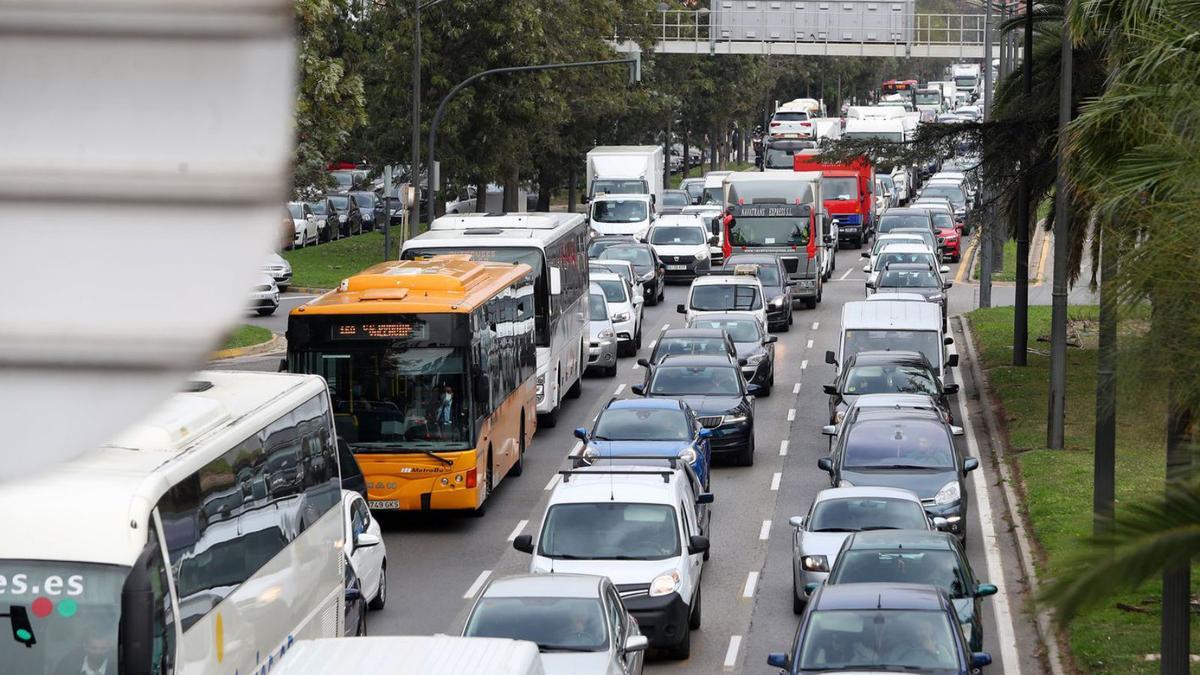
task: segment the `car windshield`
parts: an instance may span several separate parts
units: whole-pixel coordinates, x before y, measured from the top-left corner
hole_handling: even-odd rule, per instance
[[[929,216],[924,213],[916,214],[890,214],[886,213],[880,218],[879,227],[879,233],[885,233],[898,228],[920,228],[931,229]]]
[[[604,296],[599,294],[589,294],[589,320],[594,321],[608,321],[608,317],[606,304]]]
[[[329,200],[335,208],[341,210],[349,208],[349,198],[345,196],[330,196]]]
[[[850,428],[843,451],[844,469],[855,470],[900,466],[936,469],[954,469],[953,448],[944,427],[939,423],[927,420],[910,420],[869,420],[861,421]]]
[[[691,355],[729,355],[729,350],[723,339],[718,337],[664,337],[659,340],[654,352],[654,361],[659,360],[665,356],[682,354]]]
[[[723,329],[735,343],[746,343],[759,342],[762,338],[757,320],[752,319],[706,320],[702,318],[692,322],[692,326],[698,328],[712,328]]]
[[[951,185],[928,185],[923,189],[922,194],[926,196],[943,196],[949,198],[956,208],[965,205],[965,196],[959,187]]]
[[[722,203],[723,199],[722,189],[719,187],[705,187],[703,191],[703,199],[701,203],[706,204],[714,204],[718,205]]]
[[[627,298],[624,280],[598,280],[592,281],[603,290],[606,298],[611,303],[622,303],[627,302]]]
[[[858,198],[857,179],[850,177],[827,177],[822,180],[822,188],[824,200],[854,200]]]
[[[940,288],[941,284],[934,272],[928,269],[922,269],[916,270],[907,269],[903,270],[884,270],[877,284],[878,288],[915,288],[936,289]]]
[[[758,287],[749,285],[737,284],[722,284],[693,286],[690,304],[692,309],[699,311],[716,311],[757,310],[762,308],[762,298]]]
[[[925,356],[937,373],[942,360],[942,338],[936,331],[908,330],[883,330],[851,329],[844,332],[843,358],[846,359],[855,354],[866,351],[916,351]]]
[[[812,612],[803,632],[796,659],[798,668],[804,671],[860,670],[864,671],[889,670],[914,670],[918,671],[941,670],[959,671],[959,650],[952,631],[959,628],[952,626],[945,613],[936,611],[863,609],[859,610],[825,610]]]
[[[772,119],[775,121],[806,121],[810,118],[807,112],[799,111],[781,111],[775,113]]]
[[[679,409],[635,409],[611,408],[602,412],[596,423],[592,437],[597,440],[614,440],[627,441],[631,440],[654,441],[691,441],[691,427],[683,410]]]
[[[600,255],[601,258],[620,260],[624,260],[632,263],[635,268],[650,268],[653,264],[653,258],[649,249],[641,246],[620,245],[605,249]]]
[[[630,265],[622,264],[605,264],[599,261],[593,261],[589,266],[590,273],[611,273],[619,275],[626,281],[633,285],[634,282],[633,273]]]
[[[780,286],[780,278],[778,266],[776,264],[756,263],[741,263],[755,265],[757,269],[756,276],[764,286],[775,287]],[[732,257],[725,262],[725,268],[732,270],[738,263],[737,257]]]
[[[675,226],[662,226],[651,229],[650,243],[657,245],[695,245],[704,244],[706,240],[705,231],[699,227]]]
[[[623,244],[628,244],[633,240],[628,237],[611,237],[593,240],[588,249],[588,256],[591,258],[597,258],[606,250],[610,247]]]
[[[640,200],[621,200],[605,199],[595,201],[592,212],[592,217],[595,221],[605,223],[635,223],[645,221],[648,216],[647,202]]]
[[[689,201],[693,201],[699,198],[703,195],[704,189],[702,181],[697,181],[684,185],[683,188],[689,197]]]
[[[371,192],[360,192],[354,193],[354,197],[358,205],[363,208],[371,208],[375,205],[377,198],[375,194]]]
[[[890,235],[886,237],[881,237],[877,238],[872,251],[872,255],[876,255],[884,248],[889,245],[899,243],[912,243],[922,245],[926,243],[924,238],[914,233],[910,236],[900,237],[894,237]]]
[[[5,636],[0,642],[0,661],[7,673],[81,673],[85,651],[95,652],[93,668],[98,670],[104,662],[109,674],[117,673],[118,657],[118,631],[123,585],[129,570],[122,567],[89,563],[0,559],[0,592],[3,596]],[[169,597],[159,574],[150,573],[149,582],[160,604]],[[23,610],[24,622],[16,617],[14,610]],[[161,646],[161,634],[155,636],[155,646]]]
[[[563,503],[550,506],[540,538],[539,554],[546,557],[593,560],[601,559],[620,560],[660,560],[680,555],[680,540],[675,509],[669,505],[606,501],[595,503]]]
[[[790,170],[794,168],[794,156],[799,149],[788,148],[768,147],[765,153],[764,160],[765,168],[772,169],[786,169]]]
[[[353,173],[349,171],[337,171],[335,172],[331,172],[330,175],[341,189],[347,189],[353,186],[354,178]]]
[[[522,598],[498,597],[481,599],[472,613],[464,630],[464,635],[470,637],[488,637],[530,641],[536,643],[541,651],[603,651],[609,646],[603,608],[597,598],[536,597]]]
[[[934,211],[932,215],[936,227],[940,229],[954,229],[955,223],[952,215],[943,211]]]
[[[592,188],[592,194],[648,194],[647,186],[645,181],[640,179],[628,180],[610,179],[612,180],[601,179],[594,181]]]
[[[964,597],[967,592],[965,576],[956,553],[950,550],[910,550],[897,548],[893,550],[847,550],[838,557],[837,563],[829,578],[829,583],[897,583],[929,585],[944,589],[953,597]]]
[[[846,376],[842,394],[857,395],[887,393],[909,393],[939,395],[937,381],[929,370],[920,367],[904,365],[861,365],[850,368]]]
[[[669,190],[664,192],[663,201],[663,206],[687,206],[690,202],[690,201],[686,192],[682,191]]]
[[[287,207],[293,219],[303,219],[305,216],[303,211],[303,207],[301,204],[293,203],[289,203]]]
[[[940,105],[942,101],[942,96],[940,92],[934,91],[926,92],[918,91],[915,95],[915,103],[918,105]]]
[[[656,368],[649,392],[656,395],[679,396],[698,395],[741,396],[740,374],[735,368],[724,366],[673,366],[667,365]]]
[[[733,219],[730,234],[730,243],[735,246],[796,246],[807,245],[810,235],[810,223],[803,217],[756,217],[743,216]]]
[[[878,254],[876,259],[875,270],[884,270],[888,265],[897,264],[921,264],[934,265],[935,261],[932,254],[926,251],[906,252],[885,249]]]
[[[317,215],[327,215],[327,206],[325,201],[322,200],[320,201],[309,202],[308,204],[313,213]]]
[[[807,529],[812,532],[846,532],[881,529],[922,530],[928,529],[927,517],[921,504],[915,501],[878,497],[857,497],[822,500],[815,505]]]

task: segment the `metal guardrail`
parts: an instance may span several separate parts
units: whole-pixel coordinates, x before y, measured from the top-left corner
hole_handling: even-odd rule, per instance
[[[762,10],[665,10],[627,17],[613,37],[614,43],[623,44],[649,34],[658,40],[654,51],[673,53],[737,53],[874,54],[895,53],[914,56],[981,56],[985,40],[983,14],[931,14],[900,11],[909,4],[860,1],[831,2],[765,3]],[[767,5],[809,6],[815,10],[781,10]],[[999,35],[993,27],[993,40]]]

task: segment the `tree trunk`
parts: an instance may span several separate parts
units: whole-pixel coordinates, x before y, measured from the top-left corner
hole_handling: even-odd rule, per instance
[[[1190,612],[1190,565],[1184,564],[1166,569],[1163,574],[1161,633],[1161,672],[1165,675],[1186,675],[1189,671]],[[1196,449],[1196,413],[1179,400],[1175,383],[1168,386],[1167,448],[1166,489],[1167,495],[1187,489],[1185,483],[1193,473],[1193,456]]]
[[[1099,339],[1096,370],[1096,396],[1093,522],[1094,535],[1109,533],[1114,512],[1115,492],[1115,471],[1117,332],[1117,302],[1115,282],[1117,245],[1102,233],[1106,228],[1098,222],[1094,236],[1100,237],[1100,290]]]
[[[483,176],[477,176],[472,179],[472,183],[475,187],[476,191],[476,202],[474,211],[478,213],[484,213],[488,211],[487,202],[487,196],[488,182]]]
[[[576,170],[573,164],[568,170],[568,203],[567,210],[570,212],[576,212],[578,198],[577,189],[577,181]]]
[[[503,189],[503,213],[514,213],[519,211],[519,170],[517,166],[506,167],[506,174],[504,178]]]
[[[536,210],[540,212],[546,212],[550,211],[550,203],[554,187],[550,172],[543,169],[539,169],[538,174],[538,193]]]
[[[690,131],[685,121],[684,126],[684,131],[682,145],[683,169],[683,177],[686,178],[689,176],[690,166]]]

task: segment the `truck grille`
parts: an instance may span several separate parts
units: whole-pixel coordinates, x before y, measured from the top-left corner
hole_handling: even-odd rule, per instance
[[[723,416],[709,416],[705,417],[700,417],[699,420],[705,428],[714,428],[719,427],[723,419]]]

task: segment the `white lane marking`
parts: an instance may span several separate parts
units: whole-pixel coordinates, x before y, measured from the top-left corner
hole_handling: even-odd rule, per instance
[[[814,345],[814,340],[810,339],[808,339],[806,345],[806,349],[812,349]]]
[[[631,369],[632,370],[638,370],[640,367],[640,365],[636,363],[634,363]]]
[[[775,472],[772,478],[770,488],[771,491],[778,491],[780,484],[782,476],[782,472]]]
[[[782,440],[780,444],[780,448],[779,453],[780,456],[785,456],[788,454],[788,450],[789,440]]]
[[[507,541],[511,542],[514,541],[517,536],[519,536],[528,524],[528,520],[520,520],[512,532],[507,536]]]
[[[798,382],[794,384],[793,390],[793,394],[798,394],[800,391],[801,387],[801,383]]]
[[[812,330],[818,330],[820,324],[818,323],[820,322],[814,322],[812,325]]]
[[[764,520],[760,529],[759,538],[761,540],[768,540],[772,522],[771,520]]]
[[[749,572],[743,590],[742,597],[748,599],[754,597],[754,593],[756,588],[759,575],[759,572],[755,571]]]
[[[838,279],[839,281],[844,280],[845,280],[851,275],[853,271],[854,271],[852,266]]]
[[[619,396],[625,388],[626,385],[623,383],[619,385],[618,385],[614,392],[613,396]]]
[[[993,516],[985,476],[985,463],[981,460],[980,467],[972,473],[972,478],[975,496],[979,503],[975,509],[980,523],[981,544],[984,551],[990,583],[996,585],[998,591],[991,602],[995,616],[997,629],[996,640],[1000,646],[1002,660],[1007,672],[1021,672],[1016,646],[1015,630],[1004,578],[996,525]],[[977,441],[962,397],[958,397],[961,418],[965,423],[967,445],[970,456],[980,457]]]
[[[567,456],[574,456],[579,454],[583,447],[583,441],[577,441]]]
[[[802,360],[800,366],[802,370],[807,368],[808,362],[808,360]]]
[[[735,667],[742,637],[739,635],[731,635],[729,643],[723,664],[724,671],[732,671]]]
[[[789,409],[787,415],[787,421],[791,422],[795,420],[795,417],[796,413],[795,409]]]
[[[670,324],[668,323],[664,324],[663,325],[661,331],[664,331],[670,328]]]
[[[561,478],[561,474],[555,473],[550,480],[546,485],[544,489],[546,491],[550,491],[554,489],[557,485]]]
[[[492,570],[483,570],[471,585],[462,597],[465,599],[472,599],[476,595],[492,573]]]

